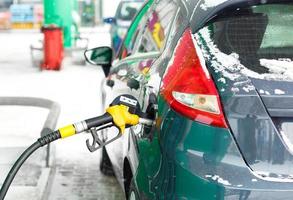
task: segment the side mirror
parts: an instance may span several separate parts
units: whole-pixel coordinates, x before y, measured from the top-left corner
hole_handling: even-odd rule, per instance
[[[116,24],[116,18],[112,17],[108,17],[110,18],[104,18],[103,21],[104,23],[111,24]]]
[[[113,50],[109,47],[103,46],[105,47],[99,47],[91,49],[86,50],[84,53],[85,58],[88,63],[95,65],[101,65],[104,71],[106,77],[107,76],[108,76],[112,62],[113,54]]]

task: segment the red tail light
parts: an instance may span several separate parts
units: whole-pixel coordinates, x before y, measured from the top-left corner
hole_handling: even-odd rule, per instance
[[[204,60],[197,51],[197,44],[193,41],[190,29],[188,29],[184,33],[175,50],[173,62],[170,63],[163,78],[161,91],[162,95],[174,110],[196,121],[206,124],[227,128],[220,102],[220,99],[214,83],[210,76],[208,71],[206,68]]]

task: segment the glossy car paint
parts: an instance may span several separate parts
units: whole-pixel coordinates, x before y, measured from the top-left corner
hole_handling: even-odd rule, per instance
[[[248,94],[245,90],[234,91],[235,81],[227,80],[223,83],[222,79],[223,73],[214,71],[206,57],[208,69],[218,89],[222,104],[229,128],[220,128],[195,122],[175,112],[160,94],[160,84],[165,71],[172,60],[172,55],[183,33],[191,22],[191,27],[199,45],[203,49],[210,49],[209,45],[205,42],[205,38],[201,38],[200,29],[210,20],[223,10],[248,5],[261,3],[261,1],[230,0],[211,7],[205,7],[205,1],[178,1],[181,15],[184,16],[180,27],[172,39],[165,47],[163,53],[151,53],[132,55],[119,61],[114,65],[108,78],[115,81],[114,88],[104,85],[105,106],[111,101],[114,96],[125,93],[133,95],[138,99],[144,111],[153,105],[157,103],[156,123],[155,127],[147,127],[137,126],[132,128],[118,141],[107,146],[107,151],[110,156],[117,178],[126,193],[129,179],[133,177],[141,199],[256,199],[260,200],[275,199],[292,199],[293,193],[293,182],[290,176],[292,168],[292,155],[280,137],[276,125],[270,116],[284,115],[291,116],[289,108],[293,107],[289,100],[292,94],[282,98],[269,95],[259,94],[260,87],[267,90],[273,90],[277,88],[289,91],[290,84],[277,83],[269,88],[261,81],[245,77],[241,79],[245,84],[253,84],[256,89],[251,89]],[[255,138],[249,130],[262,130],[267,140],[257,142],[250,138]],[[134,79],[140,84],[138,89],[131,88]],[[263,129],[262,123],[256,123],[254,117],[264,122],[266,129]],[[150,101],[152,94],[156,96],[157,102]],[[116,130],[108,130],[109,134],[113,134]],[[257,156],[253,155],[253,151],[259,152]],[[274,103],[281,100],[281,104]],[[238,126],[245,127],[239,130]],[[242,84],[241,88],[247,86]]]

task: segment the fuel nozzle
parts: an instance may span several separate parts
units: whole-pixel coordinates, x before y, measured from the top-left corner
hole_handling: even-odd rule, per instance
[[[114,99],[114,100],[106,110],[106,113],[100,116],[84,120],[61,128],[43,137],[38,140],[42,146],[43,146],[61,138],[66,138],[85,131],[89,131],[92,129],[99,128],[99,130],[104,129],[98,127],[104,126],[104,128],[114,126],[119,129],[119,135],[123,134],[126,128],[139,124],[142,124],[150,126],[153,124],[153,120],[148,119],[144,118],[145,114],[141,110],[141,108],[137,99],[130,95],[120,95]],[[104,144],[99,146],[103,146],[109,143],[102,143]],[[87,141],[88,148],[90,149],[88,143]],[[93,136],[93,131],[91,131],[91,132]],[[100,141],[94,141],[98,143]]]
[[[114,99],[114,100],[106,110],[105,115],[110,115],[112,118],[111,124],[119,129],[119,133],[113,138],[105,141],[101,139],[98,135],[98,131],[103,128],[96,129],[94,128],[90,130],[93,138],[91,144],[89,140],[86,141],[87,148],[91,153],[114,141],[121,137],[125,130],[125,128],[139,124],[142,124],[150,126],[153,124],[153,120],[148,119],[144,118],[145,114],[141,112],[141,108],[137,100],[133,96],[129,95],[121,95]],[[110,126],[105,126],[108,127]]]
[[[92,128],[98,127],[107,124],[111,123],[112,125],[117,127],[123,135],[125,128],[139,124],[139,123],[147,125],[152,125],[153,121],[149,119],[144,118],[145,114],[141,110],[139,103],[133,96],[129,95],[121,95],[114,99],[114,100],[106,110],[106,113],[100,116],[75,123],[71,125],[63,127],[58,130],[60,132],[61,138],[69,137],[69,136],[89,130]]]
[[[147,115],[144,114],[141,110],[141,108],[139,102],[133,96],[129,95],[121,95],[114,99],[114,100],[110,105],[110,107],[106,109],[106,112],[110,114],[113,118],[113,122],[116,127],[118,127],[122,134],[123,133],[124,133],[125,128],[135,125],[139,124],[152,125],[154,121],[143,117]]]

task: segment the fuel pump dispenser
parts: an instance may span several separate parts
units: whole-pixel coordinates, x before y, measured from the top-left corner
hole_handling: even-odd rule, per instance
[[[35,151],[39,148],[44,146],[54,141],[59,139],[63,139],[85,131],[90,131],[93,137],[93,141],[91,145],[88,139],[86,142],[87,147],[91,153],[92,152],[114,141],[120,137],[124,133],[126,128],[139,124],[143,124],[149,126],[153,124],[152,120],[145,118],[146,114],[142,112],[139,103],[133,96],[129,95],[121,95],[114,99],[114,100],[106,110],[106,113],[100,116],[92,118],[69,125],[61,128],[47,135],[40,138],[23,152],[22,154],[14,164],[7,176],[1,188],[0,193],[0,200],[4,200],[7,192],[15,176],[22,165],[29,156]],[[117,136],[110,140],[105,142],[98,139],[97,131],[107,128],[115,126],[120,130]]]

